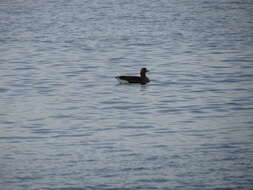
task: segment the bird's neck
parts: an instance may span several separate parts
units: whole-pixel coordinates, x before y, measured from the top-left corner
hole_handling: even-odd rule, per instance
[[[146,73],[145,72],[141,72],[140,75],[142,78],[145,77],[146,77]]]

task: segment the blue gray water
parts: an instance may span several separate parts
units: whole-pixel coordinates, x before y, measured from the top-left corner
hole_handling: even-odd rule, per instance
[[[249,0],[146,0],[95,0],[91,1],[75,0],[45,0],[41,1],[29,0],[1,0],[0,6],[0,190],[7,190],[136,190],[160,189],[164,190],[229,189],[253,189],[253,184],[253,2]],[[140,68],[145,66],[152,71],[148,75],[152,82],[146,85],[120,85],[113,77],[121,74],[134,75],[138,74]]]

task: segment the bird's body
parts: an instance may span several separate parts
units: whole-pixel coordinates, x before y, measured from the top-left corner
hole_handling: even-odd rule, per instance
[[[115,77],[119,82],[124,84],[133,83],[145,84],[151,81],[148,79],[150,78],[146,77],[146,72],[150,72],[145,68],[142,68],[140,72],[140,76],[119,76]]]

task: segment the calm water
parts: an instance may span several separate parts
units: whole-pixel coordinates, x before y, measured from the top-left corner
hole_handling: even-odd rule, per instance
[[[46,0],[42,1],[28,0],[1,0],[0,5],[0,168],[0,187],[4,190],[124,190],[140,190],[217,189],[253,189],[253,2],[249,0],[179,0],[139,0],[135,1],[125,0],[84,1],[80,0]],[[148,75],[152,81],[147,85],[119,85],[113,76],[123,74],[136,75],[143,65],[152,71]]]

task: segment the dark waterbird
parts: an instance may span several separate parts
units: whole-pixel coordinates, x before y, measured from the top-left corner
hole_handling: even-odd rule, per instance
[[[147,74],[145,73],[150,71],[145,68],[142,68],[140,71],[140,76],[120,76],[114,77],[121,83],[126,83],[124,84],[130,83],[134,83],[145,84],[151,81],[149,79],[146,75]]]

